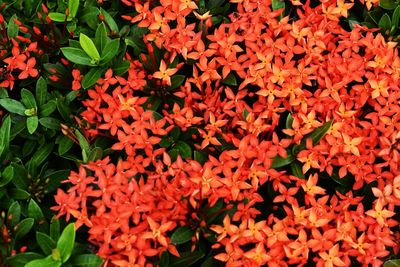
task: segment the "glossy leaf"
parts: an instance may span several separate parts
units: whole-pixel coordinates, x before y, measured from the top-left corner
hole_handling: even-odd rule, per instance
[[[103,53],[104,48],[109,41],[108,34],[107,36],[107,31],[106,27],[104,23],[100,23],[96,30],[95,37],[95,44],[97,48],[98,48],[100,53]]]
[[[93,41],[86,35],[82,33],[80,33],[79,40],[81,46],[85,53],[93,60],[92,63],[96,64],[100,59],[100,55]]]
[[[113,18],[108,12],[101,8],[100,7],[100,12],[104,17],[105,20],[107,24],[114,33],[118,33],[119,31],[118,26]]]
[[[43,257],[43,255],[37,253],[31,252],[27,252],[25,253],[19,253],[13,256],[8,259],[8,262],[12,264],[13,267],[24,267],[27,263],[36,259],[44,258]]]
[[[385,9],[390,10],[395,9],[397,6],[397,4],[395,0],[380,0],[379,3],[380,6]]]
[[[36,239],[37,243],[41,249],[44,253],[44,254],[49,255],[51,254],[53,249],[56,247],[56,243],[51,237],[46,234],[40,232],[36,232]]]
[[[27,128],[29,133],[32,134],[35,132],[38,126],[38,123],[39,121],[37,116],[30,116],[32,117],[28,117],[26,122],[27,124]]]
[[[37,106],[36,101],[34,95],[28,90],[24,88],[21,91],[21,98],[22,102],[26,108],[30,109],[31,108],[35,108],[36,110]]]
[[[51,117],[44,117],[39,120],[39,121],[42,126],[46,128],[56,130],[60,130],[61,124],[61,123],[58,119]]]
[[[100,61],[100,65],[103,65],[107,63],[115,57],[118,53],[118,52],[120,45],[120,39],[118,38],[116,39],[114,39],[106,43],[102,52]]]
[[[9,148],[10,139],[11,123],[11,119],[9,115],[5,116],[7,117],[4,117],[0,127],[0,160],[2,156],[6,154]]]
[[[235,75],[233,73],[229,73],[229,74],[226,78],[221,81],[223,84],[231,86],[237,86],[237,81]]]
[[[34,221],[40,222],[44,217],[43,213],[39,205],[32,199],[29,201],[28,208],[28,216],[34,219],[36,220]]]
[[[274,169],[286,166],[292,163],[295,159],[295,157],[291,154],[288,153],[286,158],[280,157],[282,156],[277,156],[272,159],[271,169],[272,168]]]
[[[73,18],[76,16],[79,6],[79,2],[81,1],[77,0],[70,0],[68,1],[69,17]]]
[[[84,89],[87,89],[94,85],[98,81],[102,74],[103,74],[104,70],[100,68],[93,68],[87,73],[86,73],[83,79],[81,84]]]
[[[66,226],[57,242],[57,249],[59,250],[61,257],[62,262],[64,263],[68,260],[71,255],[74,246],[75,238],[75,232],[74,225],[75,224],[71,223]]]
[[[102,265],[103,261],[100,257],[94,254],[81,254],[83,255],[79,255],[73,258],[71,262],[72,263],[74,267],[99,267]]]
[[[170,242],[174,244],[182,244],[187,242],[191,240],[191,239],[194,234],[194,232],[190,226],[184,226],[176,229],[172,235],[171,238]]]
[[[58,154],[61,155],[62,155],[68,152],[72,147],[74,143],[71,139],[66,136],[61,136],[58,143]]]
[[[306,147],[306,141],[311,138],[312,142],[314,146],[318,144],[320,141],[330,129],[333,123],[333,120],[330,120],[321,126],[317,128],[312,132],[304,137],[299,145],[295,145],[293,148],[293,153],[296,154],[302,150],[304,150]]]
[[[191,265],[192,264],[193,264],[205,256],[204,252],[200,251],[193,251],[195,252],[183,253],[182,252],[181,257],[177,258],[178,257],[173,257],[170,261],[169,267],[186,267]]]
[[[61,261],[55,261],[52,257],[51,255],[45,258],[41,259],[37,259],[32,261],[25,265],[25,267],[58,267],[62,265]]]
[[[379,21],[379,23],[378,24],[380,29],[384,32],[386,32],[386,31],[391,29],[391,20],[388,14],[384,14]]]
[[[21,213],[21,208],[20,204],[16,201],[14,201],[10,206],[8,210],[7,217],[7,218],[11,218],[11,222],[10,223],[11,227],[13,227],[19,222]]]
[[[15,13],[9,20],[9,22],[6,28],[7,28],[7,35],[9,39],[15,38],[18,35],[19,31],[19,26],[16,24],[15,19],[17,19],[17,17]]]
[[[393,26],[398,29],[400,26],[400,5],[398,5],[396,9],[394,11],[392,15],[392,26]]]
[[[48,15],[51,20],[57,22],[64,22],[68,20],[66,19],[68,19],[64,13],[54,12],[50,12]]]
[[[295,176],[302,179],[305,179],[305,177],[302,171],[302,165],[299,161],[295,160],[296,161],[293,161],[290,165],[293,176]]]
[[[14,176],[14,169],[12,165],[8,165],[3,171],[0,177],[0,187],[2,187],[6,185],[10,182],[11,182]]]
[[[73,63],[89,66],[95,66],[97,65],[93,63],[91,58],[86,54],[84,50],[78,48],[70,47],[64,47],[60,49],[64,55],[67,59]]]
[[[383,266],[384,267],[400,267],[400,259],[396,259],[394,260],[390,260],[385,262]]]
[[[36,97],[37,105],[40,106],[44,105],[46,103],[47,95],[47,84],[44,78],[42,77],[41,77],[37,80],[36,87]]]
[[[4,98],[6,99],[0,99],[0,105],[8,111],[12,113],[14,113],[23,116],[25,115],[25,109],[24,105],[20,102],[16,100],[8,98]]]
[[[25,236],[31,229],[34,223],[34,219],[32,218],[25,218],[25,219],[21,221],[16,225],[15,230],[15,239],[17,240]]]
[[[50,115],[56,110],[57,106],[55,101],[53,100],[50,101],[44,104],[39,107],[39,113],[40,117],[46,117]]]

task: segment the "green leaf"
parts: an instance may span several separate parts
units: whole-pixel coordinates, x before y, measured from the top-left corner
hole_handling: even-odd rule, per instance
[[[161,255],[159,265],[159,267],[168,267],[169,265],[169,255],[168,251],[164,251]]]
[[[49,180],[49,184],[48,182],[46,189],[45,187],[45,192],[51,192],[55,190],[61,185],[61,181],[65,180],[68,178],[70,171],[68,170],[56,170],[56,171],[49,173],[45,175],[44,179]]]
[[[393,27],[398,28],[400,26],[399,21],[400,23],[400,5],[398,5],[396,9],[394,11],[392,15],[392,26],[395,26]]]
[[[47,103],[40,106],[39,109],[39,113],[40,117],[46,117],[52,114],[55,110],[57,106],[55,100],[52,100]]]
[[[304,137],[300,144],[293,147],[293,153],[296,154],[302,150],[304,150],[306,147],[306,143],[307,139],[311,138],[312,141],[314,146],[318,144],[320,141],[330,129],[333,123],[333,120],[330,120],[321,126],[317,128],[312,132]]]
[[[397,4],[395,0],[380,0],[379,2],[379,6],[380,6],[385,9],[390,10],[392,10],[396,8],[397,6]]]
[[[29,262],[43,257],[43,255],[37,253],[31,252],[27,252],[25,253],[19,253],[15,255],[10,258],[8,258],[8,262],[14,267],[23,267]]]
[[[79,6],[79,0],[69,0],[68,3],[69,15],[72,19],[73,18],[76,16]]]
[[[118,38],[116,39],[114,39],[106,44],[103,51],[102,52],[100,61],[100,65],[103,65],[107,63],[115,57],[118,53],[119,48],[120,44],[120,39]]]
[[[272,0],[272,9],[274,10],[278,10],[284,8],[285,8],[285,4],[284,1],[278,0]]]
[[[25,108],[23,104],[16,100],[8,98],[4,98],[6,99],[0,99],[0,105],[4,107],[5,109],[11,113],[15,113],[19,115],[24,116],[25,114]]]
[[[50,255],[51,254],[53,249],[56,247],[56,243],[51,237],[46,234],[40,232],[36,232],[36,240],[41,249],[46,255]]]
[[[9,195],[16,200],[25,200],[30,198],[31,197],[29,193],[26,191],[22,189],[17,188],[13,188],[9,190]]]
[[[237,86],[237,81],[235,75],[231,72],[226,78],[221,81],[223,84],[231,86]]]
[[[109,40],[107,33],[106,27],[104,23],[100,23],[96,30],[95,37],[95,44],[98,49],[99,47],[99,52],[102,53],[103,53],[104,48],[108,42]]]
[[[86,73],[83,79],[81,84],[84,89],[87,89],[94,85],[99,79],[103,73],[104,70],[100,68],[93,68],[87,73]]]
[[[51,255],[50,255],[45,258],[41,259],[37,259],[32,261],[25,265],[25,267],[58,267],[62,265],[62,264],[59,260],[57,261],[54,260]]]
[[[293,162],[295,159],[295,158],[292,154],[288,153],[286,158],[283,158],[279,156],[274,157],[272,160],[271,168],[275,169],[278,168],[286,166]]]
[[[10,206],[8,210],[7,217],[9,220],[11,217],[11,221],[10,223],[11,227],[13,227],[19,222],[21,213],[21,208],[20,204],[16,201],[14,201]]]
[[[35,219],[36,222],[40,222],[44,217],[43,213],[39,205],[32,199],[29,201],[28,208],[28,216],[31,218]]]
[[[201,164],[203,165],[208,159],[208,157],[207,153],[206,153],[202,151],[195,150],[194,153],[194,160],[195,160]]]
[[[113,74],[119,76],[120,76],[127,72],[130,67],[130,62],[127,60],[126,60],[122,62],[117,64],[117,66],[115,66],[111,69],[113,69]]]
[[[96,66],[92,61],[92,60],[82,49],[70,47],[62,47],[61,50],[65,57],[70,61],[77,64],[89,66]]]
[[[169,267],[186,267],[191,265],[192,264],[193,264],[205,256],[204,252],[200,251],[195,251],[193,252],[185,253],[181,253],[181,257],[172,257],[170,260],[170,262]]]
[[[72,263],[74,267],[99,267],[102,265],[103,261],[100,257],[94,254],[84,254],[74,257],[73,259],[71,263]]]
[[[58,119],[50,117],[44,117],[39,120],[40,124],[46,128],[56,130],[60,130],[60,127],[61,123]]]
[[[74,246],[75,238],[75,232],[74,225],[75,224],[71,223],[66,226],[57,242],[57,248],[60,252],[62,261],[62,263],[64,263],[68,260],[71,255]]]
[[[73,141],[66,136],[61,136],[58,143],[58,154],[61,155],[62,155],[68,152],[72,147],[74,143]]]
[[[305,179],[305,177],[302,171],[302,166],[300,162],[296,160],[297,161],[293,161],[290,165],[293,176],[295,176],[302,179]]]
[[[292,127],[293,122],[293,118],[291,114],[292,113],[289,113],[286,119],[286,121],[285,125],[286,129],[291,129]]]
[[[15,13],[9,20],[9,22],[6,28],[7,28],[7,35],[9,39],[15,38],[18,34],[19,32],[19,27],[15,22],[14,20],[18,18],[17,17]]]
[[[27,124],[27,128],[29,133],[32,134],[35,132],[38,126],[38,123],[39,121],[37,116],[31,116],[33,117],[28,117],[26,122]]]
[[[194,234],[194,232],[190,226],[184,226],[176,229],[172,235],[171,238],[170,242],[174,244],[182,244],[187,242],[191,240],[191,239]]]
[[[5,117],[4,118],[0,128],[0,158],[8,152],[10,141],[11,121],[11,119],[9,115],[8,115]]]
[[[34,162],[35,166],[39,166],[40,165],[45,161],[52,151],[54,145],[53,143],[49,143],[42,146],[36,151],[32,157],[31,161]]]
[[[79,21],[87,23],[90,28],[94,30],[97,28],[99,19],[98,20],[99,11],[100,13],[99,9],[94,6],[91,6],[87,5],[87,7],[83,9],[83,12],[79,13],[82,15],[79,17]]]
[[[400,267],[400,259],[396,259],[394,260],[390,260],[385,262],[383,266],[384,267]]]
[[[102,158],[103,154],[103,150],[101,148],[97,147],[96,147],[92,149],[91,150],[88,156],[88,162],[93,162],[97,160]]]
[[[183,159],[190,158],[192,155],[192,150],[190,146],[186,143],[182,141],[178,141],[175,146],[174,148],[178,149],[179,151],[179,153]]]
[[[3,171],[0,177],[0,187],[2,187],[6,185],[13,179],[14,175],[14,168],[10,165],[3,170]]]
[[[65,14],[56,12],[50,12],[48,15],[52,21],[59,22],[63,22],[67,21],[67,18]]]
[[[15,227],[15,239],[17,240],[25,236],[31,229],[34,223],[34,219],[32,218],[25,218],[25,219],[19,222]]]
[[[115,21],[109,13],[104,10],[105,9],[100,8],[100,12],[104,17],[104,19],[105,21],[113,32],[114,33],[118,33],[119,31],[118,26]]]
[[[46,103],[47,95],[47,84],[44,78],[42,77],[41,77],[37,80],[36,87],[36,98],[38,106],[41,106],[45,104]]]
[[[384,14],[379,21],[378,25],[381,30],[385,33],[387,31],[391,29],[391,20],[388,14]]]
[[[34,95],[28,90],[24,88],[21,91],[21,97],[22,102],[25,106],[27,108],[35,108],[36,110],[37,106],[36,101]]]
[[[180,128],[178,126],[174,126],[170,132],[169,131],[169,135],[175,140],[178,140],[181,133]]]
[[[171,84],[170,89],[172,89],[172,90],[177,88],[183,84],[183,82],[185,79],[186,78],[185,75],[175,75],[171,77]]]
[[[56,105],[59,112],[62,117],[65,121],[69,121],[71,120],[70,115],[71,117],[71,110],[67,103],[66,102],[64,98],[58,98],[57,101]]]
[[[56,216],[54,216],[51,221],[50,226],[50,237],[54,240],[58,240],[60,235],[60,224],[59,220],[54,217]]]
[[[84,51],[93,61],[92,62],[93,64],[97,64],[100,59],[100,56],[98,51],[93,41],[86,35],[82,33],[80,33],[79,40],[81,46]]]

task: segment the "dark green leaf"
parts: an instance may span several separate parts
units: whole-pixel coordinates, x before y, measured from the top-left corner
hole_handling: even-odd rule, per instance
[[[38,123],[39,121],[37,116],[31,116],[33,117],[28,117],[26,122],[27,124],[27,128],[29,133],[32,134],[35,132],[38,126]]]
[[[8,210],[7,217],[8,218],[10,219],[11,217],[11,221],[10,223],[11,227],[13,227],[19,222],[21,213],[21,208],[20,204],[16,201],[14,201],[10,206]]]
[[[12,188],[11,190],[10,188],[9,194],[11,197],[17,200],[24,200],[30,198],[30,194],[26,191],[18,188]]]
[[[302,171],[302,166],[300,162],[296,160],[297,161],[293,161],[290,165],[292,173],[292,175],[302,179],[306,178],[305,177]]]
[[[272,160],[271,168],[275,169],[278,168],[286,166],[293,162],[295,159],[295,158],[292,154],[288,153],[286,158],[283,158],[279,156],[274,157]]]
[[[118,26],[110,14],[104,10],[105,9],[100,8],[100,12],[104,17],[105,21],[113,32],[116,33],[120,32],[119,31]]]
[[[85,53],[93,60],[92,62],[93,64],[97,64],[100,59],[100,55],[93,41],[86,35],[82,33],[80,33],[79,40],[81,46]]]
[[[229,73],[229,74],[226,78],[221,81],[223,84],[231,86],[237,86],[237,81],[235,75],[233,73]]]
[[[100,65],[103,65],[107,63],[111,60],[117,55],[120,44],[120,39],[118,38],[119,39],[114,39],[109,42],[108,41],[104,48],[104,49],[102,52],[100,61]]]
[[[379,23],[378,24],[380,29],[385,33],[386,31],[391,29],[391,20],[388,14],[384,14],[379,21]]]
[[[10,141],[11,121],[11,119],[9,115],[8,115],[5,117],[4,118],[0,128],[0,158],[8,152]]]
[[[61,155],[62,155],[68,152],[72,147],[74,143],[71,139],[66,136],[61,136],[58,143],[58,154]]]
[[[170,89],[172,89],[172,90],[177,88],[182,85],[184,80],[185,80],[185,75],[175,75],[171,77],[171,84]]]
[[[54,12],[50,12],[48,15],[52,21],[59,22],[63,22],[67,21],[66,15],[62,13]]]
[[[7,35],[9,39],[15,38],[18,34],[19,30],[19,26],[15,23],[14,19],[17,19],[17,17],[15,13],[9,20],[9,22],[6,28],[7,28]]]
[[[101,148],[97,147],[96,147],[92,149],[91,150],[88,156],[88,162],[93,162],[97,160],[102,158],[103,154],[103,150]]]
[[[54,217],[53,217],[50,224],[50,237],[54,240],[58,240],[60,235],[60,224],[59,220]]]
[[[203,165],[208,159],[207,153],[206,153],[202,151],[195,150],[194,153],[194,160],[195,160],[201,164]]]
[[[65,57],[70,61],[77,64],[89,66],[96,66],[93,62],[92,64],[92,60],[82,49],[70,47],[62,47],[61,50]]]
[[[200,267],[219,267],[220,265],[220,261],[216,260],[213,256],[209,256],[202,264]]]
[[[192,155],[192,150],[190,146],[186,143],[182,141],[178,141],[175,146],[175,148],[179,150],[179,153],[183,159],[190,158]]]
[[[98,48],[100,53],[103,53],[104,48],[108,42],[109,40],[107,33],[106,26],[103,24],[105,23],[100,23],[96,30],[95,37],[95,44],[97,48]]]
[[[302,150],[304,150],[306,147],[306,143],[307,139],[311,138],[312,141],[314,146],[318,144],[320,141],[330,129],[333,123],[333,120],[330,120],[321,126],[317,128],[312,132],[304,137],[300,144],[293,147],[293,151],[295,155],[296,154]]]
[[[72,118],[70,118],[71,113],[71,109],[70,108],[65,101],[65,99],[63,98],[58,98],[57,101],[56,106],[57,104],[57,108],[60,114],[64,120],[68,121]]]
[[[27,174],[26,170],[22,164],[13,163],[12,165],[14,170],[14,177],[12,181],[13,184],[17,187],[21,189],[27,190],[28,189]]]
[[[40,117],[46,117],[52,114],[55,110],[57,106],[55,101],[53,100],[52,100],[47,103],[40,106],[39,109],[39,113]]]
[[[4,98],[6,99],[0,99],[0,105],[2,106],[8,111],[12,113],[15,113],[19,115],[24,116],[25,114],[25,108],[23,104],[18,101],[8,98]]]
[[[380,6],[385,9],[390,10],[395,9],[397,6],[397,4],[395,0],[380,0],[379,3]]]
[[[172,129],[169,133],[169,134],[174,140],[178,140],[181,133],[180,128],[177,126],[173,127]]]
[[[161,255],[159,265],[159,267],[168,267],[169,265],[169,255],[168,251],[164,251]]]
[[[42,77],[41,77],[37,80],[36,87],[36,98],[38,106],[41,106],[45,104],[46,103],[47,95],[47,84],[44,78]]]
[[[72,263],[74,267],[99,267],[102,265],[103,261],[100,257],[94,254],[84,254],[74,257],[73,259],[71,263]]]
[[[284,8],[285,8],[285,4],[284,1],[278,0],[272,0],[272,9],[274,10],[278,10]]]
[[[174,244],[182,244],[187,242],[191,240],[191,239],[194,234],[194,232],[190,226],[184,226],[176,229],[172,235],[171,238],[170,242]]]
[[[35,98],[33,94],[28,90],[24,88],[21,91],[21,97],[22,102],[25,106],[25,107],[29,109],[33,108],[37,109],[37,106]]]
[[[57,248],[60,252],[62,261],[64,263],[68,260],[72,252],[75,240],[75,232],[74,225],[75,224],[71,223],[66,226],[57,242]]]
[[[28,207],[28,216],[31,218],[35,219],[35,221],[40,222],[44,217],[44,216],[40,207],[32,198],[29,202]]]
[[[8,262],[14,267],[23,267],[29,262],[43,257],[43,255],[37,253],[31,252],[28,252],[24,253],[20,253],[15,255],[8,259]]]
[[[88,89],[89,88],[95,84],[101,76],[103,74],[104,70],[100,68],[93,68],[87,73],[86,73],[82,81],[82,86],[84,89]]]
[[[19,222],[15,227],[15,239],[17,240],[25,236],[31,229],[34,223],[34,219],[32,218],[25,218],[25,219]]]
[[[204,252],[200,251],[195,251],[193,252],[185,253],[181,253],[181,257],[174,257],[170,259],[170,263],[169,267],[185,267],[189,266],[205,256]]]
[[[53,259],[51,255],[50,255],[45,258],[41,259],[37,259],[32,261],[25,265],[25,267],[58,267],[62,265],[62,264],[59,260],[57,261]]]
[[[37,243],[45,254],[46,255],[50,255],[52,252],[52,248],[53,250],[56,246],[56,244],[55,242],[51,237],[46,234],[40,232],[36,232],[36,239]]]
[[[400,23],[400,5],[398,5],[396,9],[394,11],[392,17],[392,26],[393,26],[398,29],[400,26],[399,21]]]
[[[14,167],[13,169],[12,165],[8,165],[3,171],[0,177],[0,187],[2,187],[6,185],[13,179],[14,175]]]
[[[68,3],[69,15],[72,19],[73,18],[76,16],[79,6],[79,0],[69,0]]]
[[[55,118],[49,117],[44,117],[39,120],[40,124],[46,128],[56,130],[60,130],[60,126],[61,124],[59,120]]]
[[[111,69],[113,69],[113,74],[116,75],[120,76],[128,71],[128,70],[130,66],[130,62],[127,60],[126,60],[122,62],[117,64],[117,66],[115,66]]]

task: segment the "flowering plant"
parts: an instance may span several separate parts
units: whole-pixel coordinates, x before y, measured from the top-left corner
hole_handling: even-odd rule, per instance
[[[0,130],[0,208],[2,212],[0,242],[0,261],[10,266],[221,266],[377,266],[395,264],[399,250],[400,162],[400,60],[398,52],[400,7],[397,0],[344,1],[340,0],[313,1],[195,0],[48,1],[28,0],[0,4],[0,58],[2,62],[0,86],[1,125]],[[23,236],[33,237],[21,243]]]

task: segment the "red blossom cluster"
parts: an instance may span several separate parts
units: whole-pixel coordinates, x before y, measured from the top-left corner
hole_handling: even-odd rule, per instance
[[[396,45],[360,26],[348,31],[339,25],[339,19],[353,4],[329,0],[314,8],[298,2],[297,20],[279,19],[280,11],[271,10],[271,1],[231,0],[236,12],[230,15],[230,22],[222,23],[212,32],[208,32],[212,22],[207,13],[198,14],[196,1],[163,0],[155,8],[150,1],[121,1],[137,11],[136,16],[124,15],[124,19],[150,29],[144,38],[148,46],[149,57],[142,56],[142,63],[126,55],[131,64],[127,77],[114,76],[110,69],[88,92],[88,99],[82,101],[86,109],[81,115],[90,125],[92,135],[107,133],[117,140],[111,149],[122,152],[118,159],[107,158],[81,166],[78,173],[72,172],[67,182],[72,186],[65,192],[59,189],[56,198],[59,215],[74,216],[78,228],[82,223],[89,227],[90,241],[99,247],[98,254],[116,266],[142,266],[155,262],[153,257],[167,251],[178,256],[177,248],[170,242],[170,235],[177,226],[189,225],[205,235],[216,235],[216,258],[230,266],[299,266],[312,263],[318,266],[349,266],[353,260],[365,266],[380,266],[383,258],[399,249],[398,219],[394,217],[400,204],[400,112],[399,99],[400,59]],[[207,152],[208,156],[204,164],[178,156],[175,162],[160,143],[176,126],[184,133],[198,127],[191,138],[195,148]],[[296,155],[305,179],[271,165],[275,157],[288,157],[287,148],[302,142],[306,136],[329,121],[334,121],[327,134],[317,145],[307,140],[305,148]],[[236,207],[233,216],[226,216],[221,225],[208,225],[199,212],[206,206],[212,207],[219,201],[224,202],[227,208]],[[351,191],[341,192],[325,186],[323,173],[340,181],[352,176]],[[172,93],[168,91],[172,76],[184,68],[191,70],[184,83]],[[270,210],[258,209],[266,183],[274,189]],[[152,110],[154,95],[162,99],[162,116]],[[153,44],[166,50],[162,60],[156,64]],[[365,203],[363,194],[372,184],[373,203]],[[294,120],[289,128],[280,124],[289,112]],[[79,90],[80,74],[75,71],[73,90]],[[172,97],[181,99],[181,104],[168,105],[166,99]],[[224,84],[229,75],[238,81],[237,86]],[[191,13],[199,21],[188,24],[187,18]],[[157,67],[150,73],[144,64]],[[367,1],[370,6],[377,1]]]

